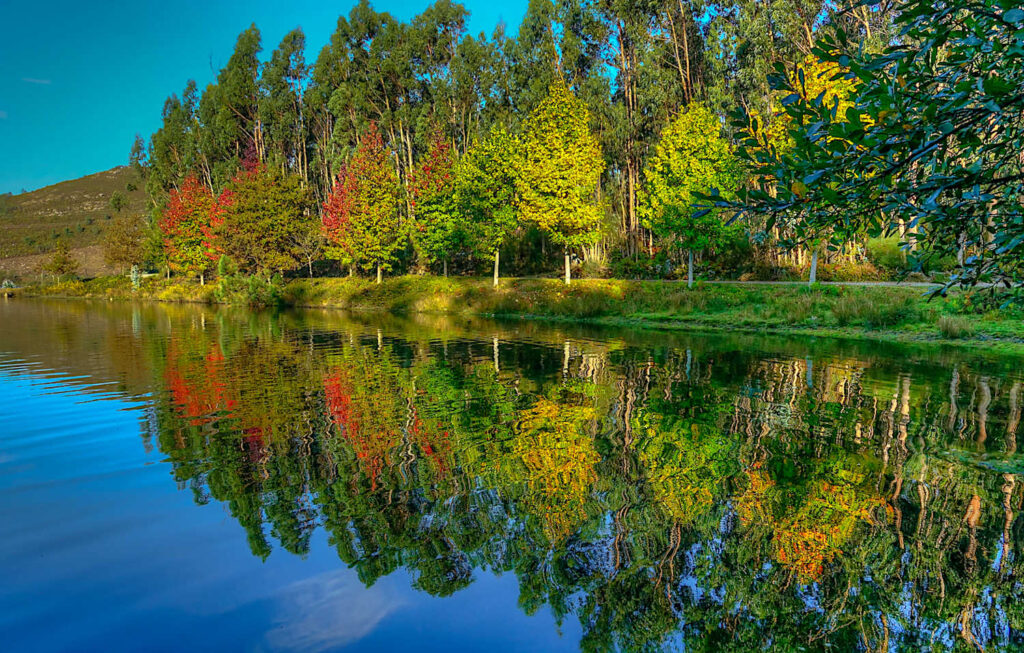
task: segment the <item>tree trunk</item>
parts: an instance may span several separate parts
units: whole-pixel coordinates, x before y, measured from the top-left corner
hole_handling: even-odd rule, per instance
[[[565,275],[564,277],[565,285],[570,285],[571,281],[571,276],[570,255],[567,249],[564,255],[564,261]]]
[[[496,250],[494,257],[493,282],[493,287],[497,289],[499,282],[499,272],[500,250]]]
[[[693,271],[693,251],[688,249],[688,266],[687,287],[692,289],[694,276]]]
[[[446,279],[448,276],[448,264],[447,259],[443,259],[443,275]]]
[[[313,258],[309,258],[308,261],[308,266],[309,278],[311,279],[313,278],[312,259]]]
[[[818,252],[816,248],[812,250],[811,264],[809,278],[809,285],[812,285],[816,283],[816,279],[818,262]]]
[[[376,266],[376,283],[381,285],[382,281],[382,268],[380,263],[378,262]]]
[[[201,272],[199,276],[200,276],[200,282],[201,286],[205,286],[205,273]]]

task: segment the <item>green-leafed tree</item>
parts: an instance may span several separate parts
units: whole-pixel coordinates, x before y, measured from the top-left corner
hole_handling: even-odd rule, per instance
[[[307,78],[307,69],[304,58],[305,38],[303,31],[299,27],[286,35],[279,46],[272,54],[270,60],[263,65],[260,80],[261,97],[259,103],[258,115],[263,126],[265,142],[265,158],[267,165],[285,173],[293,173],[308,181],[308,163],[306,149],[307,129],[305,120],[302,91]]]
[[[359,265],[367,269],[376,268],[377,283],[381,282],[384,268],[390,270],[398,251],[403,247],[405,240],[398,213],[399,191],[398,179],[380,133],[372,123],[354,157],[338,174],[334,187],[323,207],[322,222],[325,235],[328,241],[327,255],[344,263]]]
[[[408,192],[411,196],[415,213],[415,220],[412,231],[413,242],[420,256],[428,263],[441,262],[445,277],[448,272],[448,262],[465,241],[465,230],[458,214],[454,196],[454,174],[457,161],[452,148],[439,132],[435,132],[428,151],[415,168],[409,178]]]
[[[744,212],[794,224],[799,238],[829,232],[836,247],[854,230],[873,236],[899,234],[920,263],[942,256],[957,260],[957,272],[950,282],[968,285],[989,281],[1013,286],[1024,278],[1024,159],[1024,124],[1019,117],[1024,109],[1024,71],[1019,57],[1024,48],[1024,9],[1011,0],[972,4],[957,0],[937,4],[923,0],[904,0],[894,8],[901,38],[878,54],[863,54],[854,37],[842,30],[819,42],[813,55],[842,69],[857,82],[857,93],[843,120],[836,120],[836,105],[824,97],[801,94],[802,79],[795,79],[782,67],[770,78],[790,117],[792,145],[784,159],[773,161],[748,137],[741,152],[755,165],[768,167],[773,184],[747,193],[738,206]]]
[[[302,253],[297,244],[308,230],[314,219],[309,213],[308,194],[296,176],[284,175],[263,166],[257,166],[249,170],[238,173],[225,188],[217,202],[218,208],[213,224],[218,253],[228,256],[242,271],[252,274],[268,275],[273,272],[280,273],[295,269],[300,264]]]
[[[694,104],[680,112],[666,128],[644,170],[645,186],[641,194],[641,216],[645,227],[652,230],[662,239],[687,252],[689,286],[693,284],[693,254],[719,244],[726,228],[724,221],[716,212],[695,210],[696,193],[706,193],[718,188],[724,196],[731,195],[738,183],[739,169],[728,142],[722,137],[720,120],[704,105]]]
[[[522,146],[516,159],[517,185],[521,219],[535,224],[549,235],[553,241],[563,249],[565,265],[565,283],[570,284],[570,251],[595,242],[599,236],[602,208],[596,194],[604,163],[599,145],[589,127],[590,114],[585,104],[574,96],[564,82],[556,82],[550,87],[548,96],[530,116],[526,123]]]
[[[518,226],[518,215],[516,206],[515,175],[509,164],[515,158],[519,145],[518,140],[501,128],[495,128],[487,138],[471,147],[458,164],[455,177],[455,198],[460,212],[467,223],[470,231],[474,250],[479,254],[493,259],[493,285],[498,286],[501,248]]]

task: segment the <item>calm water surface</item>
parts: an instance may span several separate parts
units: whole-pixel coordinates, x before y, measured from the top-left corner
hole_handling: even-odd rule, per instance
[[[1018,650],[1024,646],[1023,459],[1017,452],[1023,361],[980,354],[755,337],[674,335],[326,313],[266,314],[192,307],[14,300],[0,305],[0,648],[12,651],[223,650],[282,651],[379,650]]]

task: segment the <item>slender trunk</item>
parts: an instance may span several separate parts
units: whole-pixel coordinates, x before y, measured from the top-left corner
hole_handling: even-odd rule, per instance
[[[348,276],[351,278],[355,276],[355,266],[350,264],[349,269]]]
[[[687,278],[688,282],[688,289],[693,287],[694,274],[693,273],[693,251],[689,249],[688,254],[688,274]]]
[[[494,257],[493,281],[493,285],[496,289],[498,287],[499,279],[499,268],[500,250],[496,250]]]
[[[201,272],[199,276],[200,276],[200,282],[201,286],[205,286],[205,273]]]
[[[816,277],[818,261],[818,253],[817,249],[813,249],[812,254],[810,271],[809,280],[809,284],[812,285],[816,283]]]
[[[571,282],[571,278],[570,255],[567,249],[564,254],[564,260],[565,278],[564,276],[565,285],[569,286]]]
[[[382,267],[379,261],[376,266],[376,283],[381,285],[382,281]]]
[[[448,263],[446,257],[443,261],[443,275],[446,279],[448,276]]]
[[[308,266],[309,278],[311,279],[313,278],[312,257],[308,258]]]

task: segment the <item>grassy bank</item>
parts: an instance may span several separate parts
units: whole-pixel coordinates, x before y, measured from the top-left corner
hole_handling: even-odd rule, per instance
[[[241,304],[247,303],[412,313],[460,314],[587,322],[591,323],[666,329],[719,329],[793,333],[899,341],[930,341],[1024,352],[1024,313],[1020,308],[986,310],[975,293],[956,293],[947,298],[926,299],[921,288],[906,287],[707,284],[688,289],[682,283],[605,280],[580,280],[567,288],[557,280],[503,280],[497,291],[485,279],[421,277],[390,278],[380,285],[364,279],[328,279],[296,280],[276,285],[253,279],[230,279],[201,286],[197,283],[147,278],[136,291],[126,278],[102,278],[87,282],[70,282],[29,290],[29,294],[56,296]]]

